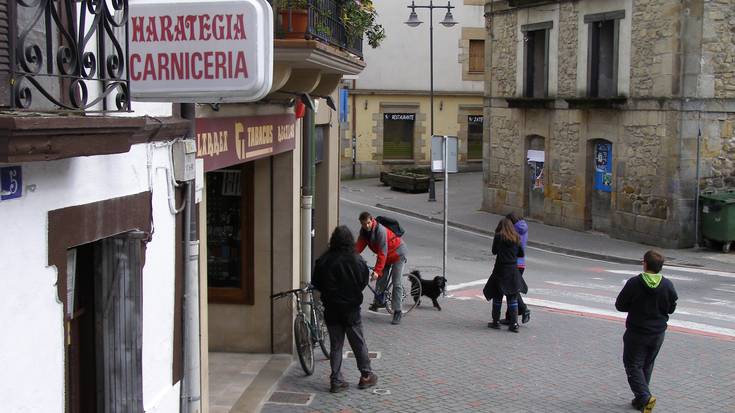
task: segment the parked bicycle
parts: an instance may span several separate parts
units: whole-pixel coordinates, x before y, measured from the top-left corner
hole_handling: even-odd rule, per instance
[[[327,359],[331,356],[327,344],[329,340],[329,335],[326,324],[324,320],[324,310],[323,305],[320,300],[315,299],[313,292],[314,288],[308,283],[305,288],[294,289],[278,293],[271,296],[272,299],[279,299],[287,296],[292,295],[296,298],[296,306],[297,312],[294,322],[294,337],[296,349],[300,364],[307,375],[311,375],[314,370],[314,352],[313,348],[318,344]],[[303,310],[307,305],[309,309],[308,314]]]
[[[413,298],[420,298],[422,293],[421,281],[413,274],[407,273],[402,275],[401,279],[402,287],[402,298],[401,300],[404,314],[408,313],[416,307],[419,301]],[[386,287],[383,292],[379,293],[369,283],[368,285],[374,296],[376,302],[383,306],[388,313],[393,314],[393,280],[389,274],[385,274],[389,279]],[[371,271],[374,269],[369,267]]]

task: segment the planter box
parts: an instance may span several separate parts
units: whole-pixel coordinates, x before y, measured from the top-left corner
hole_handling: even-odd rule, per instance
[[[391,187],[392,189],[415,193],[427,192],[429,185],[429,177],[426,175],[410,175],[389,173],[381,174],[383,183]]]

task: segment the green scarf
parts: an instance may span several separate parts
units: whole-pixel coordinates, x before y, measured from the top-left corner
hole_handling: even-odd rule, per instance
[[[649,288],[655,288],[660,284],[662,277],[663,276],[659,273],[660,274],[655,274],[644,272],[640,275],[644,281]]]

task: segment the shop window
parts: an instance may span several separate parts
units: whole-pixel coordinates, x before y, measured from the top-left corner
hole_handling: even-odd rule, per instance
[[[485,44],[484,40],[478,40],[469,40],[469,66],[468,71],[471,73],[484,73],[485,55]]]
[[[253,170],[251,162],[241,166],[208,172],[206,176],[207,206],[207,268],[209,301],[219,303],[254,304],[253,259]]]
[[[383,160],[413,160],[413,154],[415,114],[411,113],[384,113],[384,120],[383,143]]]
[[[624,11],[619,11],[585,16],[584,20],[588,25],[588,97],[613,97],[617,95],[618,41],[619,35],[619,22],[624,16]]]
[[[471,115],[468,118],[467,152],[467,160],[478,160],[482,159],[483,128],[483,116]]]
[[[547,22],[522,26],[522,30],[524,34],[524,97],[542,98],[546,97],[548,93],[549,45],[549,32],[552,26],[552,22]]]

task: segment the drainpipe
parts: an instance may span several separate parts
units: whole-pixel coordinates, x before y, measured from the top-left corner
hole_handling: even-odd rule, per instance
[[[307,96],[308,103],[306,103],[305,113],[302,126],[302,186],[301,209],[302,238],[301,247],[302,257],[301,264],[302,282],[311,282],[312,252],[312,241],[314,233],[312,227],[313,202],[315,173],[314,163],[315,155],[314,124],[315,117],[313,107],[309,98]]]
[[[351,136],[352,158],[352,179],[356,179],[356,125],[357,97],[353,92],[352,97],[352,102],[353,102],[351,110],[352,114],[352,123],[351,127],[352,131]],[[352,90],[354,91],[356,87],[356,80],[352,79]]]
[[[199,243],[196,224],[191,221],[196,218],[193,212],[194,204],[194,191],[195,181],[191,180],[185,183],[186,187],[185,192],[183,248],[184,248],[184,267],[183,328],[183,366],[184,372],[181,387],[181,398],[180,409],[182,413],[201,413],[201,377],[200,364],[199,275],[198,268],[199,252]],[[181,104],[181,117],[190,121],[190,125],[186,138],[194,138],[195,104]]]

